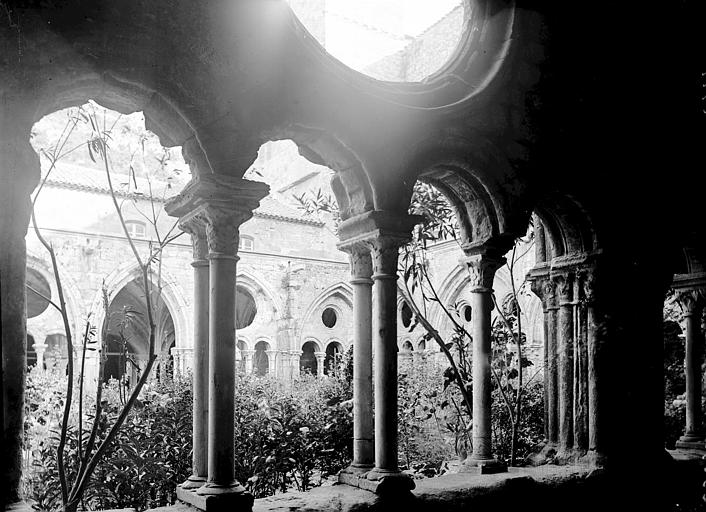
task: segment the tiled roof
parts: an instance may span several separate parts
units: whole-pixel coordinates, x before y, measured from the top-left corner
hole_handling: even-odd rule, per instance
[[[59,163],[52,170],[46,182],[48,186],[52,186],[98,193],[108,194],[110,190],[105,173],[100,170],[67,163]],[[152,195],[156,200],[161,202],[168,198],[177,194],[182,188],[184,184],[181,180],[175,180],[174,184],[165,181],[149,180],[138,177],[134,179],[128,175],[123,174],[111,173],[111,181],[117,196],[125,197],[149,197],[151,184]],[[307,217],[304,213],[279,201],[270,195],[260,201],[260,206],[255,212],[255,216],[314,225],[323,226],[323,222]]]

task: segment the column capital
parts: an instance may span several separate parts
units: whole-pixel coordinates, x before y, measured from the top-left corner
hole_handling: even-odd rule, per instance
[[[694,288],[690,289],[676,290],[676,300],[681,310],[682,317],[700,316],[704,306],[704,290],[699,288]]]
[[[289,352],[291,356],[300,357],[303,355],[303,351],[301,350],[292,350]]]
[[[595,301],[595,269],[591,268],[586,268],[579,271],[578,276],[581,291],[584,301],[588,304],[593,304]]]
[[[469,274],[470,284],[472,293],[488,293],[492,292],[493,282],[496,271],[507,261],[504,257],[492,254],[484,253],[477,253],[473,254],[468,254],[461,260],[461,264],[465,266]]]
[[[573,303],[573,290],[574,278],[575,276],[573,271],[555,272],[551,274],[551,279],[555,285],[556,297],[559,306]]]
[[[183,231],[190,234],[192,243],[194,261],[191,266],[198,266],[204,264],[208,254],[208,250],[206,230],[206,225],[200,217],[192,216],[183,219],[179,221],[179,228]]]
[[[369,247],[364,243],[359,241],[351,243],[343,243],[338,245],[338,249],[348,253],[351,269],[352,284],[368,284],[372,283],[371,277],[372,273],[372,260]]]
[[[370,249],[373,274],[373,279],[397,279],[397,271],[399,248],[409,241],[410,237],[402,234],[386,234],[369,238],[366,242]]]
[[[198,231],[198,224],[204,225],[209,255],[212,257],[220,255],[233,256],[237,254],[239,226],[252,217],[253,212],[259,205],[259,201],[269,193],[269,186],[264,183],[222,175],[206,174],[193,178],[184,188],[181,193],[166,202],[165,209],[169,215],[181,218],[180,226]]]

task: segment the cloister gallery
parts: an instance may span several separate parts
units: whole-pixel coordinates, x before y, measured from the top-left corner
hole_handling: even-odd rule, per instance
[[[386,59],[335,57],[335,36],[354,34],[328,25],[326,0],[247,0],[192,3],[78,1],[69,4],[59,1],[13,1],[0,3],[0,283],[2,346],[2,496],[7,506],[19,502],[26,362],[47,364],[49,348],[62,345],[56,322],[26,290],[27,282],[51,295],[54,286],[33,234],[28,236],[30,197],[41,179],[41,160],[29,142],[36,122],[54,112],[92,101],[123,114],[144,112],[145,125],[167,147],[180,147],[192,178],[164,203],[164,209],[192,239],[181,238],[165,257],[164,342],[159,351],[173,356],[177,371],[193,370],[194,392],[193,476],[178,491],[180,510],[193,506],[206,510],[379,510],[402,506],[424,510],[509,509],[670,509],[682,493],[700,493],[689,482],[701,479],[698,459],[704,447],[701,406],[702,327],[706,250],[697,171],[703,168],[702,29],[704,5],[688,0],[653,8],[489,0],[465,0],[413,37],[348,43],[362,52],[386,45]],[[436,351],[409,332],[397,281],[399,251],[421,219],[408,212],[415,182],[426,182],[442,192],[455,211],[461,243],[438,244],[432,266],[449,303],[465,302],[473,340],[473,450],[458,474],[416,482],[398,468],[397,361],[405,352]],[[353,346],[353,461],[339,476],[340,485],[254,501],[234,477],[233,423],[235,374],[250,371],[294,378],[300,368],[323,374],[327,356]],[[503,296],[503,257],[533,225],[535,251],[527,270],[536,298],[531,342],[542,349],[546,439],[533,460],[538,467],[496,473],[490,430],[490,328],[493,290]],[[111,255],[127,249],[109,225],[80,223],[83,202],[109,201],[104,184],[90,182],[84,169],[60,166],[46,190],[63,196],[63,217],[78,220],[75,226],[46,224],[60,252],[81,262],[77,270],[65,269],[72,321],[77,324],[101,299],[99,275],[106,276],[110,302],[120,307],[136,296],[134,267],[118,265]],[[336,234],[279,200],[278,191],[246,172],[272,145],[285,141],[312,165],[328,167],[341,219]],[[687,425],[677,451],[666,452],[664,444],[663,308],[671,288],[684,316]],[[374,3],[361,1],[353,10],[375,11]],[[130,218],[136,239],[146,233]]]

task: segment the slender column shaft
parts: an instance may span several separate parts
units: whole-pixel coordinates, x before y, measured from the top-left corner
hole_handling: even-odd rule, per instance
[[[686,386],[686,416],[685,435],[681,437],[677,446],[681,443],[698,443],[703,441],[703,434],[701,429],[702,417],[701,403],[702,387],[701,367],[703,347],[703,340],[700,323],[702,310],[701,293],[695,289],[681,292],[678,296],[679,304],[682,310],[685,326],[685,355],[684,366]]]
[[[588,411],[589,407],[588,398],[588,359],[587,338],[588,334],[587,321],[587,310],[584,304],[576,304],[575,309],[574,372],[574,444],[576,449],[584,454],[588,449]],[[577,279],[574,293],[578,296],[580,283]]]
[[[573,274],[558,274],[554,279],[557,283],[557,288],[559,304],[557,332],[557,344],[559,368],[558,372],[559,384],[558,400],[559,414],[559,451],[566,455],[573,447],[573,347],[574,328],[573,324],[574,308],[572,301]]]
[[[472,429],[473,451],[467,462],[472,465],[484,465],[489,467],[497,464],[492,452],[491,399],[491,313],[493,308],[492,293],[492,288],[495,272],[506,260],[501,257],[494,257],[484,254],[477,254],[467,258],[466,263],[470,279],[470,300],[472,311],[472,338],[473,352],[472,367],[473,389],[473,424]]]
[[[208,466],[207,460],[209,407],[208,403],[209,385],[209,271],[208,262],[204,260],[194,261],[194,324],[193,377],[193,455],[194,475],[203,480],[207,476]]]
[[[491,428],[491,371],[490,367],[491,349],[491,322],[492,298],[490,292],[476,291],[471,294],[470,300],[473,313],[472,331],[473,341],[473,357],[472,366],[473,388],[473,450],[472,459],[479,460],[492,459]]]
[[[547,432],[549,445],[554,446],[558,445],[558,433],[559,429],[558,410],[558,365],[557,342],[557,316],[558,306],[556,305],[555,284],[552,280],[548,279],[545,283],[544,291],[546,299],[547,309],[546,320],[545,343],[546,366],[545,367],[545,399],[547,411]]]
[[[687,398],[686,421],[686,434],[697,434],[700,432],[701,418],[701,361],[702,357],[700,324],[700,319],[693,315],[686,318],[687,331],[686,336],[685,364],[686,376],[686,392]]]
[[[604,443],[600,423],[602,419],[603,409],[601,388],[602,376],[600,372],[602,366],[600,344],[597,333],[594,305],[589,301],[587,309],[588,345],[588,385],[589,407],[589,451],[595,458],[601,458],[604,452]]]
[[[210,253],[209,257],[210,261],[209,359],[208,483],[212,486],[231,487],[234,483],[233,453],[234,419],[235,359],[235,281],[237,261],[235,257]]]
[[[396,337],[396,302],[397,292],[396,283],[397,275],[377,273],[373,275],[373,306],[374,310],[372,326],[375,349],[374,361],[375,370],[375,467],[377,471],[398,472],[397,408],[398,404],[397,387],[397,377],[398,369]],[[395,250],[394,257],[396,263],[397,255]]]
[[[191,234],[193,253],[194,289],[193,306],[194,316],[192,381],[193,385],[193,398],[192,411],[193,417],[192,432],[193,440],[192,463],[192,475],[182,484],[182,488],[191,489],[200,487],[206,482],[208,473],[209,378],[209,303],[210,299],[209,282],[209,263],[207,259],[208,250],[204,223],[193,219],[188,222],[181,222],[180,227]]]
[[[375,461],[373,431],[374,427],[373,416],[372,359],[372,264],[369,252],[365,247],[351,254],[354,326],[353,371],[353,391],[354,407],[353,414],[354,428],[353,467],[365,468],[372,467]]]

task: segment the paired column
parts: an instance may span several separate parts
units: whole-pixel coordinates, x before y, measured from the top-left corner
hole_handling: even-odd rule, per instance
[[[196,219],[184,223],[179,223],[182,230],[190,233],[193,247],[194,291],[194,299],[193,367],[192,371],[193,391],[193,423],[192,427],[193,443],[192,463],[193,467],[192,475],[181,486],[186,489],[200,488],[206,481],[208,473],[208,401],[209,385],[208,381],[209,369],[208,355],[209,351],[209,274],[208,249],[206,235],[206,225]]]
[[[678,300],[685,326],[685,358],[684,365],[686,381],[686,426],[685,433],[676,443],[676,448],[704,450],[704,434],[702,428],[702,412],[701,408],[702,384],[701,368],[703,356],[703,335],[701,329],[701,316],[703,312],[703,291],[696,289],[678,291]]]
[[[253,374],[253,367],[254,355],[255,351],[251,349],[242,350],[242,354],[244,359],[244,366],[246,374]]]
[[[589,444],[589,433],[588,416],[589,410],[588,387],[588,336],[587,313],[583,282],[589,270],[582,270],[577,273],[574,285],[574,334],[573,367],[574,388],[573,395],[573,415],[574,423],[573,436],[574,448],[581,457],[587,453]]]
[[[300,372],[300,360],[303,353],[301,350],[290,351],[290,356],[291,378],[295,379],[299,378]]]
[[[473,312],[471,330],[473,350],[472,356],[473,402],[473,452],[465,461],[466,465],[479,467],[482,473],[503,471],[507,468],[494,457],[492,452],[491,403],[492,384],[491,379],[491,315],[493,307],[492,286],[496,270],[506,262],[504,257],[493,254],[482,253],[468,256],[465,261],[470,277],[470,304]]]
[[[204,226],[208,251],[209,272],[208,349],[208,424],[207,481],[193,493],[186,491],[177,494],[180,498],[200,508],[206,508],[210,498],[216,499],[224,506],[251,506],[253,498],[236,480],[234,474],[234,405],[236,332],[235,327],[236,295],[236,279],[239,226],[251,217],[261,198],[266,195],[269,189],[266,184],[235,178],[205,173],[192,180],[179,195],[164,206],[170,215],[179,216],[182,224],[195,222]]]
[[[558,458],[563,459],[570,459],[573,455],[573,405],[574,383],[573,367],[574,339],[574,304],[573,300],[574,276],[573,272],[565,271],[552,276],[556,289],[559,308],[557,322],[558,380]]]

